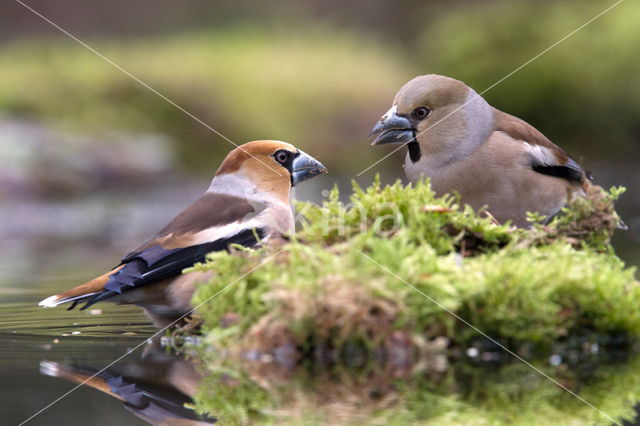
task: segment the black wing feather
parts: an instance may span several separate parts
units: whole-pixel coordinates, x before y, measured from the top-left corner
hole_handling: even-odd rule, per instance
[[[92,296],[80,310],[83,310],[94,304],[127,290],[156,282],[160,280],[178,275],[185,269],[197,263],[205,261],[207,253],[226,250],[234,243],[246,247],[256,246],[264,237],[266,233],[264,229],[247,229],[230,237],[210,242],[183,248],[165,249],[159,246],[153,246],[138,252],[129,254],[121,261],[125,266],[110,277],[102,292]]]
[[[531,165],[533,170],[539,173],[561,178],[574,182],[581,183],[586,175],[582,169],[573,159],[569,158],[565,165],[548,165],[533,161],[535,162]]]
[[[173,420],[177,419],[190,420],[198,422],[214,423],[218,420],[212,417],[200,416],[192,409],[186,407],[185,405],[193,402],[192,398],[177,389],[173,388],[159,387],[143,383],[139,383],[126,377],[120,376],[114,376],[106,379],[107,386],[108,384],[112,392],[122,398],[127,408],[135,414],[158,422],[158,424],[163,423],[167,420]]]

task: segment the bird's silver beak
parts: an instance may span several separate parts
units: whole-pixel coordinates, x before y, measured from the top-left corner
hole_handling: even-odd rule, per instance
[[[390,110],[385,113],[372,129],[369,136],[374,138],[371,145],[379,145],[393,143],[398,143],[405,144],[415,140],[415,129],[412,123],[407,117],[397,114],[397,107],[395,104]]]
[[[298,154],[293,159],[291,167],[291,174],[292,186],[318,175],[327,173],[327,170],[325,166],[315,159],[301,150],[298,150]]]

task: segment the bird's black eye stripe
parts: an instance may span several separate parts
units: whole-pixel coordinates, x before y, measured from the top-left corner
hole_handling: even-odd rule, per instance
[[[273,156],[276,161],[281,164],[284,165],[287,163],[291,155],[291,153],[283,149],[276,151]]]
[[[412,113],[413,118],[414,118],[418,120],[422,120],[426,118],[430,115],[431,111],[429,108],[425,107],[417,107]]]

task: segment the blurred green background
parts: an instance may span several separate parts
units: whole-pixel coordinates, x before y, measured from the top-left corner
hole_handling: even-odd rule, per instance
[[[342,185],[391,150],[370,147],[366,135],[402,85],[416,74],[437,73],[453,76],[482,91],[613,4],[605,0],[519,1],[323,1],[317,0],[260,2],[187,0],[161,2],[116,0],[107,3],[65,0],[53,3],[33,0],[28,4],[236,143],[263,138],[290,141],[323,161],[332,172],[320,183],[325,189],[337,181]],[[69,200],[104,191],[120,191],[140,186],[151,192],[167,182],[202,181],[203,187],[232,145],[207,128],[86,49],[20,5],[11,1],[0,4],[0,154],[5,170],[0,172],[0,196],[3,200],[22,199]],[[640,173],[636,164],[640,151],[640,30],[640,2],[626,1],[484,94],[493,106],[526,119],[583,163],[603,186],[624,185],[629,188],[619,205],[630,230],[617,236],[617,247],[627,261],[640,264]],[[400,168],[404,155],[401,151],[358,179],[366,184],[377,170],[388,180],[403,176]],[[312,187],[302,197],[319,198],[319,187]],[[38,218],[23,214],[21,227],[27,222]]]

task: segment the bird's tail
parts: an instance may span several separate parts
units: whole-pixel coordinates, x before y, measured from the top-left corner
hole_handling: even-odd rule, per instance
[[[79,303],[89,301],[93,298],[104,295],[104,288],[109,279],[110,276],[123,267],[121,266],[107,273],[74,288],[49,297],[39,302],[39,306],[46,307],[55,307],[67,303],[73,303],[68,309],[72,309]],[[102,301],[105,297],[101,297]]]
[[[62,378],[75,383],[80,383],[101,391],[123,401],[125,399],[112,390],[107,381],[112,378],[111,374],[104,372],[97,374],[92,370],[74,366],[66,365],[51,361],[44,360],[40,362],[40,372],[45,375],[49,376]]]

